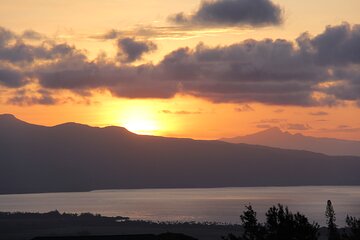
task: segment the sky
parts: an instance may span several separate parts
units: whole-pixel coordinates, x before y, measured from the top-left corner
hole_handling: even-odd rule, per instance
[[[313,136],[360,140],[360,24],[360,2],[356,0],[302,0],[219,0],[207,1],[185,0],[181,1],[165,0],[75,0],[0,0],[0,113],[11,113],[21,119],[32,123],[50,126],[66,122],[77,122],[95,126],[113,125],[126,127],[135,133],[201,139],[213,139],[249,134],[277,126],[285,131]]]

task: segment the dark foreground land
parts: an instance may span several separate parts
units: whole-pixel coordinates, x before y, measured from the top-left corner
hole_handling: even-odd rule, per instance
[[[240,216],[242,225],[234,225],[214,223],[179,222],[157,222],[137,221],[131,220],[125,217],[106,217],[89,213],[77,214],[60,213],[56,211],[45,213],[16,213],[0,212],[0,240],[7,240],[123,240],[193,240],[197,239],[202,240],[247,240],[251,239],[256,240],[286,240],[290,239],[303,240],[323,240],[327,239],[340,240],[360,240],[360,219],[352,218],[348,218],[348,227],[343,229],[336,229],[336,237],[332,239],[329,229],[324,227],[320,228],[317,223],[309,223],[306,217],[299,213],[293,214],[286,208],[279,204],[269,209],[267,216],[268,219],[266,224],[257,223],[256,215],[251,206],[247,206],[247,210]]]
[[[95,236],[76,236],[46,237],[37,237],[32,240],[197,240],[194,238],[183,234],[171,233],[164,233],[157,235],[153,234],[149,234],[119,235],[105,235],[99,236],[101,235]]]
[[[39,240],[52,239],[56,239],[60,240],[64,239],[89,240],[105,239],[113,240],[111,239],[134,240],[140,239],[159,240],[186,239],[182,234],[198,239],[221,240],[221,236],[226,236],[230,233],[237,235],[242,231],[240,225],[224,225],[212,223],[206,223],[174,222],[168,223],[162,222],[158,223],[142,221],[135,221],[122,217],[106,217],[98,215],[88,214],[62,214],[56,211],[46,213],[0,213],[0,240],[29,240],[38,237],[47,237],[82,236],[82,238],[36,238]],[[182,233],[179,235],[159,235],[170,232],[173,233]],[[108,236],[107,238],[103,237],[95,237],[98,236]],[[117,236],[119,235],[126,235],[128,236]],[[138,235],[131,237],[129,235]]]

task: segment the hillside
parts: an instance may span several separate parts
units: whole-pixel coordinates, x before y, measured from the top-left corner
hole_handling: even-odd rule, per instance
[[[0,115],[0,193],[60,192],[69,191],[86,191],[98,189],[139,188],[171,188],[262,186],[304,185],[360,185],[360,157],[332,157],[321,154],[303,151],[286,150],[243,144],[232,144],[219,141],[199,141],[195,140],[136,135],[121,127],[110,127],[100,128],[71,123],[50,127],[39,126],[26,123],[10,115]]]

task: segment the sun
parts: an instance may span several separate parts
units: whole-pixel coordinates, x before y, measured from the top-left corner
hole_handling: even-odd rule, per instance
[[[148,134],[153,135],[158,129],[156,122],[150,119],[142,119],[134,118],[130,118],[124,123],[124,127],[130,131],[139,134]]]
[[[125,127],[128,130],[137,134],[151,135],[155,135],[160,128],[160,125],[156,115],[152,109],[148,107],[144,106],[132,106],[124,109],[123,110],[119,121],[121,126]]]

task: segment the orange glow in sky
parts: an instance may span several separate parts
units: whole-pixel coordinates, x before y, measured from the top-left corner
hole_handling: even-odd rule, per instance
[[[0,60],[0,113],[10,113],[28,122],[50,126],[66,122],[77,122],[95,126],[120,125],[135,133],[142,134],[203,139],[215,139],[253,133],[272,127],[278,127],[291,132],[314,136],[360,140],[360,96],[356,91],[340,101],[331,96],[337,87],[341,90],[355,88],[343,79],[323,81],[310,87],[312,96],[320,103],[297,104],[299,99],[268,101],[268,92],[245,93],[246,89],[254,90],[247,84],[226,88],[217,87],[215,91],[211,92],[216,84],[232,83],[233,79],[223,79],[213,85],[216,70],[230,69],[237,64],[223,66],[219,63],[203,69],[211,73],[207,75],[197,69],[193,69],[185,64],[194,62],[204,56],[190,58],[173,68],[161,63],[166,60],[171,63],[171,57],[180,56],[210,49],[220,49],[246,40],[281,39],[294,43],[302,33],[308,32],[309,39],[324,32],[328,25],[337,26],[347,21],[351,27],[360,24],[360,1],[356,0],[327,0],[309,1],[273,0],[283,11],[283,24],[262,26],[221,26],[217,27],[179,26],[169,23],[169,16],[179,12],[191,14],[199,8],[201,1],[136,0],[130,1],[95,0],[61,1],[36,0],[32,1],[14,0],[2,0],[0,11],[1,27],[6,30],[0,30],[0,48],[10,48],[25,45],[39,47],[28,51],[33,54],[56,44],[59,44],[50,57],[26,55],[23,60],[16,60],[19,55]],[[144,55],[122,56],[128,44],[121,45],[120,39],[131,38],[147,44],[150,49]],[[353,62],[341,69],[359,75],[360,62]],[[30,84],[7,82],[18,76],[13,71],[19,71]],[[67,82],[58,87],[60,71],[68,77]],[[113,80],[120,75],[125,80],[123,85],[117,87]],[[307,88],[307,79],[301,79],[302,88],[298,98],[305,96],[302,91]],[[55,73],[48,82],[40,82],[40,75],[45,79],[50,73]],[[15,37],[8,39],[1,36],[8,36],[6,31],[12,32]],[[261,68],[266,64],[260,60],[254,68]],[[270,69],[277,69],[277,62],[274,58]],[[81,85],[71,85],[77,76]],[[78,73],[78,69],[85,69],[85,77]],[[276,55],[280,58],[287,53],[279,51]],[[240,63],[248,64],[249,57]],[[25,34],[28,29],[38,34],[31,33]],[[184,51],[172,52],[180,49],[189,49]],[[148,70],[150,74],[140,75]],[[117,67],[125,70],[117,72]],[[142,76],[141,81],[134,76]],[[2,78],[1,71],[7,74]],[[329,74],[335,75],[331,68]],[[295,52],[301,46],[296,45]],[[203,65],[211,64],[210,60]],[[291,84],[296,80],[290,79]],[[265,57],[258,58],[265,61]],[[201,85],[206,80],[207,84]]]

